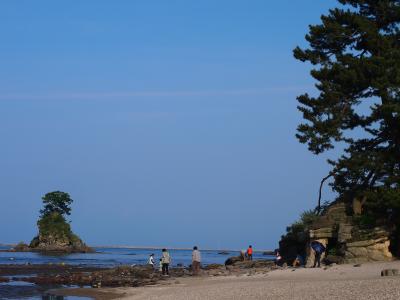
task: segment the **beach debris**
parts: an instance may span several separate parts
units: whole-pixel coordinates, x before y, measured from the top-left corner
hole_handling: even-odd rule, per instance
[[[381,271],[381,276],[399,276],[399,270],[397,269],[385,269]]]
[[[359,264],[354,264],[353,267],[361,267],[363,265]]]

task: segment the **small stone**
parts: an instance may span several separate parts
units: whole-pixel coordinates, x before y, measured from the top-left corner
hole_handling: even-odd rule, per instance
[[[385,269],[381,271],[381,276],[398,276],[399,274],[399,270],[397,269]]]
[[[354,267],[361,267],[361,264],[356,264],[354,265],[352,266]]]

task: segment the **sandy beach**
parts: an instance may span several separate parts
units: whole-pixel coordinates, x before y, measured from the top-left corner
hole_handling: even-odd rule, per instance
[[[309,268],[275,270],[265,274],[217,277],[204,277],[172,279],[165,284],[151,287],[102,289],[92,289],[89,294],[81,289],[73,290],[71,295],[87,295],[99,299],[124,299],[141,300],[162,299],[166,300],[193,299],[292,299],[382,299],[400,299],[400,276],[392,277],[381,277],[381,270],[386,269],[400,269],[400,261],[363,264],[359,266],[347,265],[339,265],[326,268],[315,269]]]

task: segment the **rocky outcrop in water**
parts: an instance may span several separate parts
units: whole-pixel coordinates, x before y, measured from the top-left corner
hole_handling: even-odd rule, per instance
[[[34,251],[49,252],[61,252],[65,253],[78,252],[92,252],[92,249],[85,244],[79,237],[72,232],[70,224],[65,218],[71,214],[71,208],[70,206],[73,201],[68,193],[60,191],[55,191],[46,194],[42,197],[43,205],[43,209],[40,210],[40,216],[37,223],[39,233],[30,243],[29,248]]]
[[[38,233],[40,234],[32,240],[30,244],[29,251],[50,252],[78,253],[88,253],[93,252],[93,249],[87,246],[80,238],[73,234],[54,233],[46,234],[42,234]]]
[[[81,252],[83,253],[90,252],[94,251],[89,247],[76,235],[72,231],[70,225],[61,214],[54,212],[44,216],[38,221],[39,234],[31,242],[29,246],[31,250],[45,252],[66,252],[64,253]]]

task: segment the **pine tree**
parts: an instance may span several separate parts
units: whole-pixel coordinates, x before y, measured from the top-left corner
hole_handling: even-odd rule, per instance
[[[318,154],[339,146],[344,152],[335,160],[328,160],[332,167],[330,174],[333,178],[332,188],[346,201],[351,201],[356,197],[363,197],[366,201],[366,209],[373,213],[387,219],[396,214],[400,217],[400,0],[338,0],[340,4],[339,8],[331,9],[328,14],[321,17],[322,24],[310,26],[306,39],[309,44],[309,49],[295,48],[294,53],[295,59],[313,64],[311,75],[317,82],[316,87],[318,91],[316,97],[305,94],[298,97],[299,108],[306,122],[298,126],[297,137],[301,143],[306,143],[311,152]]]

